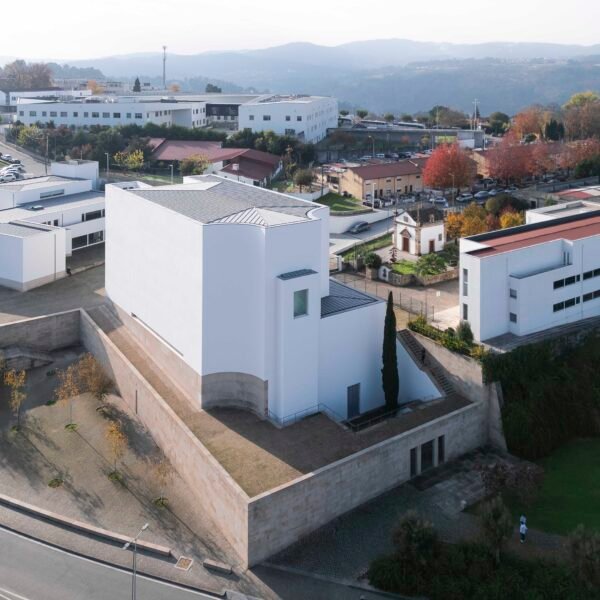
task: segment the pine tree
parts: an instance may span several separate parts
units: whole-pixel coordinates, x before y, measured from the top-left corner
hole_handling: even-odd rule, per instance
[[[386,406],[390,411],[398,406],[399,384],[396,344],[396,318],[394,310],[393,297],[391,290],[388,298],[384,329],[384,333],[382,359],[383,364],[382,373],[382,382],[384,393]]]
[[[141,92],[141,84],[139,78],[140,77],[136,77],[133,88],[133,92]]]

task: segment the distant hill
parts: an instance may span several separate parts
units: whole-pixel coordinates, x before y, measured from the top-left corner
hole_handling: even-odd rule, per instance
[[[481,110],[485,112],[496,110],[515,112],[532,102],[561,103],[575,91],[600,88],[600,44],[593,46],[527,43],[450,44],[391,39],[355,42],[332,47],[303,43],[295,43],[265,49],[233,52],[213,52],[194,55],[167,55],[168,79],[231,82],[230,87],[267,91],[335,95],[347,106],[362,106],[376,111],[411,112],[427,109],[436,104],[447,104],[465,110],[470,110],[474,97],[482,101]],[[160,53],[144,53],[70,62],[72,66],[97,68],[111,78],[158,77],[162,72],[162,57]]]

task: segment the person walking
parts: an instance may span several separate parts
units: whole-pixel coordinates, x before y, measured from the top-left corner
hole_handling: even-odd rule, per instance
[[[525,524],[525,525],[527,524],[527,520],[526,516],[522,514],[520,517],[520,525]]]
[[[525,543],[526,535],[528,530],[527,525],[523,522],[521,522],[519,530],[520,536],[520,543]]]

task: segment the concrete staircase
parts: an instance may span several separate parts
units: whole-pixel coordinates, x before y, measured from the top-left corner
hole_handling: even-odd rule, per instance
[[[182,420],[188,420],[194,412],[191,402],[187,397],[161,369],[111,310],[106,306],[100,306],[87,311],[89,315],[94,321],[135,367],[160,396],[164,399]]]
[[[448,378],[445,370],[433,356],[425,350],[425,361],[422,360],[424,347],[411,333],[407,328],[397,332],[397,338],[402,345],[413,359],[416,365],[423,371],[430,375],[436,385],[444,397],[449,397],[456,394],[454,387]]]
[[[3,363],[6,369],[27,370],[48,365],[54,361],[52,355],[44,352],[26,347],[18,346],[10,346],[0,349],[0,363]]]

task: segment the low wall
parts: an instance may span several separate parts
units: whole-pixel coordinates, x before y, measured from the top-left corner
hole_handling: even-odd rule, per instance
[[[443,282],[458,279],[459,275],[458,268],[436,275],[425,276],[421,276],[414,274],[403,275],[390,270],[385,264],[379,271],[379,277],[382,281],[386,281],[392,285],[402,287],[413,285],[430,286]]]
[[[153,437],[195,496],[197,501],[210,518],[219,525],[219,529],[239,556],[243,564],[247,565],[248,534],[247,523],[247,509],[248,497],[184,423],[146,381],[129,361],[85,312],[81,309],[81,342],[101,363],[115,383],[121,396],[151,433]]]
[[[69,311],[45,316],[37,317],[0,326],[0,347],[19,346],[44,352],[48,352],[80,344],[80,319],[78,311]]]
[[[330,521],[408,480],[410,476],[410,449],[445,434],[446,461],[453,460],[487,442],[487,405],[483,402],[472,405],[366,449],[270,491],[250,499],[248,518],[249,562],[255,564],[265,559]]]
[[[330,223],[330,233],[335,234],[346,233],[351,226],[360,221],[365,221],[371,224],[377,222],[387,219],[389,215],[387,210],[370,210],[366,213],[351,214],[347,216],[337,216],[345,213],[330,213],[329,225]]]
[[[485,402],[488,410],[487,421],[487,431],[488,443],[497,449],[506,451],[507,447],[503,431],[501,412],[502,400],[502,391],[500,385],[495,383],[488,385],[484,383],[481,365],[476,360],[451,351],[432,340],[420,334],[411,331],[411,333],[444,368],[447,376],[456,390],[465,397],[474,402]]]
[[[331,191],[327,186],[323,189],[320,188],[312,192],[289,192],[285,195],[287,195],[304,200],[311,201],[317,201],[323,196],[331,192]]]

